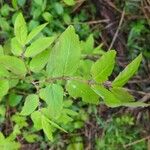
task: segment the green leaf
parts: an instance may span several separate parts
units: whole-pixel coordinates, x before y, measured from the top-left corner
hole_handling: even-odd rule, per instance
[[[42,37],[40,38],[35,41],[26,49],[25,54],[26,57],[33,57],[40,53],[50,46],[54,41],[55,38],[53,37]]]
[[[86,40],[86,41],[81,43],[82,49],[82,53],[89,54],[91,54],[94,49],[94,41],[93,34],[91,34]]]
[[[107,80],[108,80],[108,78],[111,74],[113,70],[115,64],[115,60],[116,52],[114,50],[110,50],[112,51],[109,51],[106,53],[98,60],[94,63],[91,69],[91,74],[94,80],[101,83]]]
[[[67,131],[54,122],[49,119],[46,120],[50,123],[50,124],[56,128],[61,129],[59,130],[63,130],[62,131],[67,133]]]
[[[9,95],[9,102],[10,106],[14,107],[19,104],[19,103],[22,99],[23,96],[21,95],[17,95],[12,93],[12,94]]]
[[[135,102],[135,100],[133,96],[124,89],[123,88],[115,87],[111,89],[111,93],[119,100],[120,100],[120,106],[135,107],[146,107],[150,105],[150,104],[148,104],[141,102]]]
[[[63,106],[63,89],[60,85],[54,84],[52,84],[50,85],[45,88],[40,90],[40,95],[41,99],[45,100],[47,104],[49,107],[50,115],[54,118],[56,118],[60,116],[61,115],[61,111]]]
[[[106,105],[110,107],[117,107],[121,106],[134,107],[146,107],[150,105],[150,104],[148,104],[141,102],[134,102],[134,100],[133,96],[128,93],[128,92],[121,88],[114,88],[110,90],[112,91],[110,91],[105,88],[101,86],[95,85],[93,85],[92,88],[100,97],[102,97]]]
[[[77,81],[70,80],[67,82],[66,89],[69,93],[69,95],[75,98],[82,97],[82,100],[85,102],[93,104],[98,104],[99,100],[99,96],[90,88],[90,86],[84,83]]]
[[[48,61],[50,54],[50,50],[46,50],[41,53],[37,55],[33,58],[32,59],[30,63],[30,67],[31,71],[36,72],[34,73],[38,72],[44,68]]]
[[[4,55],[4,50],[1,44],[0,46],[0,56]]]
[[[134,97],[128,92],[127,93],[126,89],[117,87],[115,87],[111,89],[111,93],[119,100],[120,100],[120,101],[122,104],[126,102],[131,102],[135,101]]]
[[[128,81],[135,73],[137,71],[142,60],[142,54],[141,54],[133,60],[129,65],[127,65],[125,69],[120,73],[119,74],[112,83],[112,86],[115,87],[121,87],[128,82]]]
[[[21,46],[24,46],[26,41],[27,35],[27,28],[26,23],[22,14],[23,13],[19,13],[15,21],[14,30],[15,35],[19,43],[23,45]]]
[[[52,128],[49,122],[48,121],[48,120],[43,114],[41,120],[42,118],[42,127],[45,134],[50,141],[54,140],[53,139],[52,130]]]
[[[42,117],[41,112],[37,111],[35,111],[31,114],[31,118],[34,124],[34,128],[37,130],[43,129],[42,128],[42,124],[41,119]]]
[[[64,76],[68,76],[73,75],[76,71],[78,67],[80,59],[80,44],[79,40],[78,35],[75,34],[75,30],[74,30],[73,26],[69,26],[62,34],[59,38],[57,42],[53,48],[51,54],[50,53],[50,58],[47,67],[47,72],[49,76],[55,77]]]
[[[9,84],[8,80],[0,80],[0,101],[3,97],[3,95],[4,97],[7,93],[9,89]]]
[[[12,38],[11,41],[11,51],[13,54],[17,56],[21,56],[22,52],[23,54],[23,47],[22,46],[18,41],[16,37],[14,38]]]
[[[26,115],[24,116],[29,115],[38,107],[39,103],[39,99],[38,96],[34,94],[31,94],[26,97],[24,105],[20,114],[22,115]]]
[[[5,68],[4,66],[0,66],[0,79],[4,77],[8,77],[7,78],[9,77],[9,73]]]
[[[6,68],[6,69],[11,71],[12,72],[17,75],[24,76],[25,76],[27,72],[24,62],[20,59],[16,57],[12,56],[4,55],[5,56],[0,56],[0,64]]]
[[[120,106],[120,100],[119,100],[108,90],[102,86],[97,85],[93,85],[92,88],[104,101],[107,106],[112,107],[116,107]]]
[[[69,5],[70,6],[75,5],[75,0],[63,0],[65,4]]]
[[[44,23],[44,24],[38,26],[31,31],[28,36],[26,41],[26,45],[28,43],[36,36],[44,29],[47,24],[48,23]]]
[[[150,104],[142,103],[144,102],[137,102],[139,101],[135,102],[124,103],[123,106],[130,107],[146,107],[150,106]]]

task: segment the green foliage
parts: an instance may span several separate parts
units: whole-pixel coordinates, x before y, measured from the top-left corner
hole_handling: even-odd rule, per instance
[[[105,52],[102,50],[101,45],[95,48],[94,47],[94,38],[91,34],[86,40],[81,42],[75,31],[75,29],[71,24],[56,40],[55,36],[46,36],[40,32],[46,28],[47,23],[41,25],[37,25],[33,30],[26,22],[21,12],[16,17],[14,24],[14,29],[15,37],[12,37],[4,47],[1,46],[0,65],[0,98],[2,103],[4,103],[8,100],[8,106],[13,107],[17,106],[20,113],[16,112],[10,120],[16,124],[13,128],[13,141],[16,137],[16,136],[21,134],[22,128],[26,130],[22,134],[27,141],[32,142],[36,139],[35,132],[42,130],[45,134],[47,139],[53,141],[55,140],[55,134],[58,128],[63,132],[71,131],[72,132],[76,129],[83,127],[83,122],[88,119],[88,115],[83,110],[78,110],[71,100],[74,98],[81,98],[83,102],[97,105],[103,101],[107,106],[112,107],[124,106],[135,107],[140,106],[145,107],[150,105],[142,102],[136,102],[132,95],[123,88],[122,87],[134,74],[137,70],[142,59],[142,55],[141,54],[137,57],[111,82],[109,78],[112,74],[115,64],[116,51],[112,50]],[[67,149],[83,149],[83,145],[82,141],[68,145]],[[63,6],[59,3],[55,3],[54,6],[58,16],[64,13]],[[95,62],[85,57],[90,54],[97,54],[100,58]],[[46,6],[42,5],[43,1],[34,1],[37,7],[42,9],[39,14],[43,12]],[[13,1],[13,6],[15,9],[19,6],[24,5],[24,2],[17,2]],[[63,1],[69,5],[74,5],[74,1]],[[32,123],[26,123],[29,116],[32,121]],[[33,18],[38,18],[38,13],[34,13]],[[45,14],[45,20],[49,21]],[[74,117],[79,120],[74,121]],[[33,128],[28,128],[33,124]],[[30,137],[28,133],[32,133]],[[18,146],[17,143],[12,143]],[[4,118],[4,111],[2,113]]]
[[[142,141],[138,143],[134,144],[129,147],[125,147],[126,144],[131,143],[135,141],[140,139],[140,133],[142,129],[140,128],[137,130],[135,122],[133,117],[129,115],[125,114],[127,115],[123,115],[120,117],[112,117],[112,118],[109,123],[104,122],[104,133],[102,137],[97,137],[95,140],[95,149],[98,150],[104,149],[111,150],[121,149],[122,150],[131,149],[142,150],[146,149],[147,145],[146,145],[145,141]],[[104,121],[101,120],[103,119],[99,117],[98,120],[100,127],[102,124],[100,123]]]

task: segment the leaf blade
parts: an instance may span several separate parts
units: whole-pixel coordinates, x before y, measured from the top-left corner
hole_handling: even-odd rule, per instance
[[[34,94],[31,94],[26,97],[24,105],[20,114],[25,116],[29,115],[37,108],[39,104],[39,100],[38,96]]]
[[[26,43],[27,44],[28,43],[36,36],[43,30],[48,23],[44,23],[44,24],[38,26],[30,32],[27,38]]]
[[[33,42],[26,50],[24,55],[26,56],[24,57],[33,57],[40,53],[50,46],[54,41],[55,38],[53,37],[43,37],[41,38],[40,38]]]
[[[47,71],[48,75],[52,77],[66,76],[73,75],[76,71],[78,67],[80,58],[81,51],[80,50],[80,44],[79,40],[78,35],[76,35],[75,31],[73,27],[74,26],[69,26],[61,35],[58,40],[54,47],[52,49],[49,60],[46,71]]]
[[[15,21],[14,28],[14,32],[16,37],[18,41],[19,43],[20,41],[20,45],[21,43],[24,47],[26,41],[27,35],[27,28],[26,23],[22,14],[23,13],[19,13]]]
[[[137,57],[128,65],[127,65],[125,69],[120,73],[119,74],[112,83],[112,85],[113,87],[118,86],[116,87],[121,87],[125,84],[126,84],[129,79],[133,76],[138,69],[141,61],[142,61],[142,54],[139,54],[141,55],[137,55],[139,56]]]
[[[0,64],[6,68],[6,69],[11,71],[12,72],[17,75],[24,76],[26,75],[27,71],[27,70],[23,61],[20,59],[14,56],[13,56],[3,55],[5,56],[0,56]]]
[[[108,80],[108,78],[111,74],[113,70],[115,64],[115,60],[116,52],[114,50],[110,50],[112,51],[109,51],[102,56],[99,60],[94,63],[91,69],[91,74],[94,80],[101,83],[104,81]]]

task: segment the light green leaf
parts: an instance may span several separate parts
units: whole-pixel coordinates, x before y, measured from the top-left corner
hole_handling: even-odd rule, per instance
[[[142,54],[141,54],[137,57],[128,65],[126,67],[115,79],[112,83],[112,86],[115,87],[121,87],[128,82],[128,81],[135,73],[137,71],[142,60]]]
[[[48,75],[52,77],[67,76],[73,75],[76,71],[78,67],[80,58],[80,44],[79,40],[78,35],[75,34],[75,30],[74,30],[73,26],[69,26],[62,34],[59,38],[57,42],[53,48],[51,54],[50,53],[50,58],[47,67],[47,71]]]
[[[69,5],[70,6],[75,5],[75,0],[63,0],[65,4]]]
[[[46,50],[41,53],[37,55],[33,58],[32,59],[30,63],[30,67],[31,71],[36,72],[34,73],[38,72],[44,68],[48,61],[50,53],[50,50]]]
[[[112,107],[116,107],[120,106],[120,100],[119,100],[108,90],[102,86],[97,85],[93,85],[92,88],[104,101],[107,106]]]
[[[41,89],[40,91],[40,95],[41,99],[45,100],[47,104],[49,107],[49,109],[51,117],[56,118],[60,116],[61,115],[61,111],[63,106],[63,89],[60,85],[54,84],[48,86],[44,89]]]
[[[132,107],[146,107],[150,105],[150,104],[148,104],[141,102],[134,102],[134,99],[132,95],[131,95],[126,91],[124,89],[118,88],[111,89],[111,91],[110,91],[105,88],[101,86],[95,85],[93,85],[92,88],[100,97],[102,97],[106,105],[110,107],[117,107],[121,106]]]
[[[9,89],[9,84],[8,80],[0,80],[0,101],[3,97],[3,95],[4,97],[7,93]]]
[[[31,114],[31,118],[34,124],[34,128],[37,130],[43,129],[42,128],[42,124],[41,119],[42,117],[41,112],[37,111],[35,111]]]
[[[52,130],[52,128],[49,122],[48,121],[48,120],[43,114],[41,120],[42,118],[42,127],[45,134],[50,141],[54,140],[53,139]]]
[[[44,23],[44,24],[38,26],[31,31],[28,36],[26,41],[26,45],[28,43],[36,36],[44,29],[47,24],[48,23]]]
[[[16,37],[14,38],[12,38],[11,41],[11,51],[13,54],[17,56],[21,56],[22,52],[23,54],[23,47],[22,46],[18,41]]]
[[[0,80],[1,78],[4,79],[2,78],[7,77],[8,79],[9,75],[9,71],[8,73],[7,69],[5,69],[5,67],[1,65],[0,68]]]
[[[25,54],[26,57],[33,57],[40,53],[50,46],[54,41],[55,38],[53,37],[42,37],[40,38],[35,41],[26,49]]]
[[[27,28],[26,23],[22,14],[23,13],[19,13],[15,21],[14,30],[15,35],[19,43],[23,45],[21,46],[24,46],[26,41],[27,35]]]
[[[67,131],[54,122],[50,120],[47,118],[47,120],[50,124],[56,128],[61,129],[59,130],[63,130],[62,131],[67,133]]]
[[[6,69],[11,71],[12,72],[17,75],[24,76],[25,76],[27,72],[24,62],[20,59],[16,57],[12,56],[4,55],[5,56],[0,56],[0,64],[6,68]]]
[[[0,47],[0,56],[3,55],[4,55],[4,50],[1,44]]]
[[[120,101],[122,104],[126,102],[131,102],[135,101],[134,97],[128,92],[127,93],[126,89],[117,87],[115,87],[111,89],[111,93],[119,100],[120,100]]]
[[[146,107],[150,106],[150,104],[142,103],[144,102],[136,101],[138,102],[134,102],[124,103],[123,106],[130,107]]]
[[[98,60],[94,63],[91,69],[91,74],[94,80],[101,83],[107,80],[108,80],[108,78],[111,74],[113,70],[115,64],[115,60],[116,52],[114,50],[110,50],[112,51],[109,51],[106,53]]]
[[[66,89],[69,93],[69,95],[75,98],[82,97],[82,100],[85,102],[93,104],[98,104],[99,100],[99,96],[90,88],[90,86],[84,83],[77,81],[70,80],[67,82]]]
[[[91,34],[86,40],[84,43],[83,40],[81,44],[82,48],[82,53],[89,54],[91,54],[94,49],[94,41],[93,34]]]
[[[39,103],[39,99],[38,96],[34,94],[31,94],[26,97],[24,105],[20,114],[22,115],[26,115],[24,116],[29,115],[38,107]]]

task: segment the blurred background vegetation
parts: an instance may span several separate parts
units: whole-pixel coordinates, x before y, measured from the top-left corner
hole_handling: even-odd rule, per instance
[[[128,85],[137,99],[141,99],[146,102],[150,100],[150,90],[150,0],[83,0],[14,0],[0,0],[0,45],[3,45],[5,49],[9,49],[10,43],[9,39],[13,36],[13,26],[15,18],[20,11],[23,12],[25,18],[28,24],[29,31],[30,31],[41,23],[49,22],[42,34],[50,36],[53,35],[58,35],[66,29],[68,25],[72,24],[75,28],[80,37],[81,40],[84,40],[83,45],[88,50],[100,45],[100,47],[103,51],[107,51],[110,48],[114,49],[118,52],[117,61],[119,67],[114,69],[118,72],[132,59],[138,54],[142,52],[144,57],[139,73],[130,81]],[[31,128],[24,130],[17,138],[16,142],[11,142],[13,138],[10,134],[12,130],[10,123],[11,121],[18,125],[22,129],[30,124],[31,121],[16,114],[17,108],[10,107],[5,103],[0,103],[0,131],[3,131],[8,139],[3,141],[12,146],[16,147],[19,142],[22,150],[36,150],[40,149],[44,150],[48,149],[53,150],[116,150],[143,150],[150,149],[150,142],[149,138],[150,128],[150,113],[149,108],[138,108],[132,109],[123,107],[112,109],[102,105],[97,106],[84,104],[84,103],[77,100],[73,100],[73,104],[68,104],[73,110],[77,110],[79,113],[73,117],[74,121],[67,126],[69,134],[67,134],[60,132],[56,132],[53,143],[48,141],[41,132],[37,133]],[[82,72],[86,73],[86,65],[83,64],[84,71]],[[95,59],[97,55],[93,55],[89,58]],[[19,132],[16,127],[15,132]],[[0,139],[2,139],[2,135],[0,135]]]

